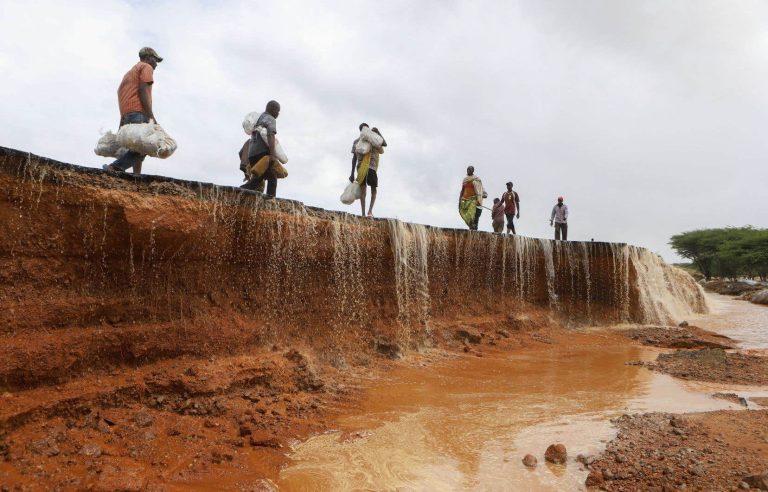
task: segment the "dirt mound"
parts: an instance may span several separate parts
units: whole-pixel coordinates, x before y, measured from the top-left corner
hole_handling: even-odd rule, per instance
[[[729,353],[722,349],[703,349],[692,351],[679,351],[669,354],[660,354],[655,362],[644,363],[645,366],[657,371],[669,374],[682,379],[704,381],[724,382],[734,384],[757,385],[768,385],[768,357],[739,353]]]
[[[629,329],[624,331],[625,335],[630,338],[638,341],[644,345],[668,348],[693,349],[702,348],[717,348],[726,349],[735,347],[734,341],[725,336],[693,326],[686,326],[684,327],[642,327]]]
[[[726,411],[680,415],[655,413],[642,415],[624,416],[614,421],[619,429],[617,437],[608,444],[606,451],[594,459],[588,459],[590,474],[586,484],[605,490],[681,490],[682,486],[695,490],[737,490],[746,478],[766,473],[765,465],[768,460],[768,444],[765,431],[768,426],[768,410],[756,411]]]

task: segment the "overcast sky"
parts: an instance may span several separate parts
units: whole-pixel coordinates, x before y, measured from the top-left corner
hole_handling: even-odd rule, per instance
[[[474,164],[491,198],[504,192],[504,182],[512,180],[521,197],[520,234],[550,238],[549,214],[557,196],[563,194],[570,209],[570,239],[626,242],[645,246],[675,261],[667,242],[670,235],[695,228],[734,225],[768,226],[765,198],[768,175],[768,2],[756,0],[624,1],[611,0],[513,1],[213,1],[0,1],[0,144],[79,165],[98,166],[109,161],[92,153],[101,130],[116,129],[119,119],[116,90],[124,73],[137,61],[139,48],[148,44],[166,58],[155,72],[154,113],[180,146],[170,160],[146,159],[143,172],[228,185],[242,184],[236,153],[246,138],[240,123],[247,112],[261,110],[270,98],[282,103],[277,134],[289,157],[289,177],[279,182],[277,195],[325,208],[359,212],[359,203],[347,207],[338,201],[350,170],[350,147],[362,120],[380,128],[389,143],[379,168],[380,189],[374,215],[440,226],[465,227],[457,212],[457,197],[467,164]],[[481,217],[481,229],[491,230],[488,211]]]

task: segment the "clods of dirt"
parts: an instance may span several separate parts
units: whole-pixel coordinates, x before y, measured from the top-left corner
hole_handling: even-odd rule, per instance
[[[679,351],[667,354],[660,354],[655,362],[642,363],[648,368],[683,379],[689,380],[719,382],[748,385],[768,385],[768,357],[741,353],[731,353],[721,349],[704,349],[692,351]]]
[[[764,473],[768,459],[768,410],[754,411],[724,411],[679,415],[662,413],[638,415],[625,415],[613,421],[619,428],[617,436],[597,458],[587,466],[589,474],[585,485],[609,491],[622,490],[670,491],[675,490],[738,490],[743,482]]]
[[[734,341],[728,337],[687,324],[685,326],[677,327],[650,326],[628,329],[623,332],[626,336],[644,345],[665,348],[689,349],[710,348],[730,349],[735,347]]]

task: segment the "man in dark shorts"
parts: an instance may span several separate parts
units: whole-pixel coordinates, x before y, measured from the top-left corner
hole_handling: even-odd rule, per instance
[[[281,107],[277,101],[272,100],[267,103],[265,110],[259,117],[255,127],[265,127],[267,135],[267,141],[265,142],[259,131],[255,130],[252,135],[248,151],[248,162],[252,166],[258,163],[263,157],[269,157],[269,162],[265,170],[260,175],[251,177],[241,188],[253,190],[257,190],[262,186],[264,181],[267,181],[266,192],[266,198],[274,198],[276,194],[277,182],[277,178],[273,172],[272,168],[274,163],[278,162],[275,156],[275,136],[277,132],[276,125],[276,120],[279,115]]]
[[[361,183],[361,215],[366,217],[366,191],[367,187],[371,187],[371,199],[367,214],[367,217],[373,217],[372,211],[377,195],[378,179],[377,172],[380,156],[384,152],[384,148],[388,145],[378,129],[374,127],[370,130],[382,137],[383,142],[381,147],[372,146],[368,167],[364,179],[358,175],[358,180],[363,179]],[[360,174],[360,165],[366,156],[356,153],[356,146],[359,139],[354,139],[352,147],[352,152],[353,156],[352,163],[352,170],[349,178],[350,182],[355,180],[354,174],[356,169]],[[361,132],[364,127],[368,127],[367,123],[362,123],[359,127]]]
[[[507,190],[502,196],[502,200],[505,208],[504,211],[507,221],[507,233],[516,234],[514,223],[515,214],[518,220],[520,217],[520,198],[516,191],[513,190],[513,182],[506,182]]]

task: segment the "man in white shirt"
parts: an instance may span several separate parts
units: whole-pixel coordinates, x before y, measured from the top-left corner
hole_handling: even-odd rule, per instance
[[[555,240],[560,240],[562,234],[562,240],[567,242],[567,232],[568,228],[567,224],[568,214],[568,207],[564,204],[564,200],[561,195],[557,200],[558,203],[552,209],[550,221],[550,225],[555,227]]]

